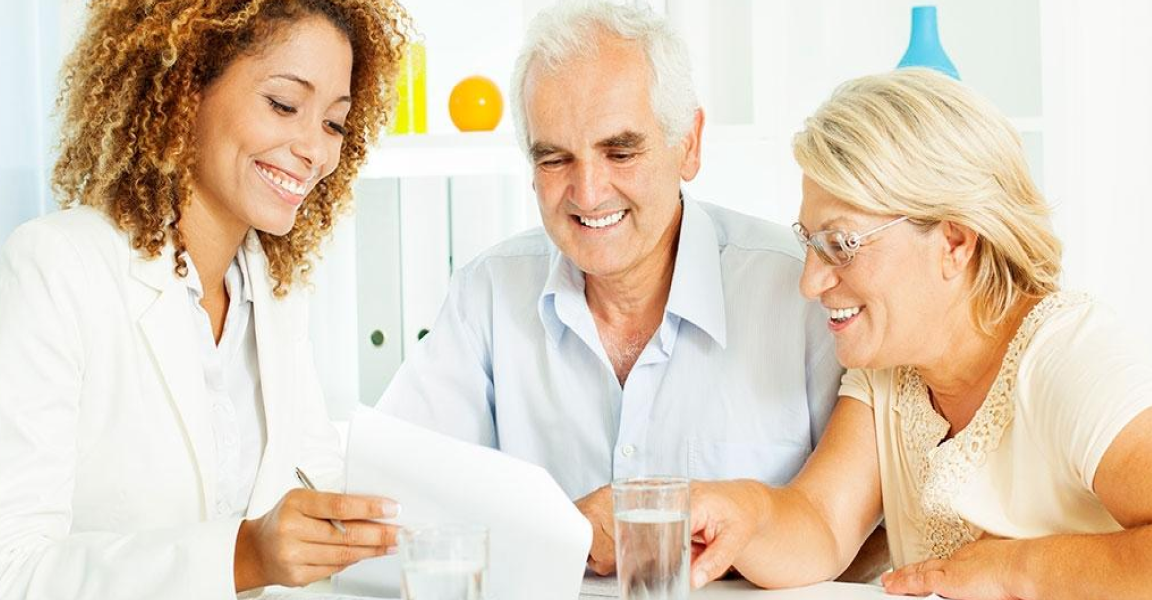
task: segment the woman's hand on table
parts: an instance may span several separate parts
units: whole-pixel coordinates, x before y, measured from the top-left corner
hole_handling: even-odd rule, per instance
[[[918,595],[936,594],[943,597],[970,600],[1013,600],[1019,597],[1013,591],[1013,573],[1019,572],[1016,568],[1019,558],[1020,541],[995,538],[986,538],[971,543],[957,550],[950,559],[925,561],[909,565],[883,575],[880,580],[889,594]]]

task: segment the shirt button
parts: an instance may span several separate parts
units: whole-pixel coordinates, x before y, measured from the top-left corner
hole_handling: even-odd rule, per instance
[[[230,507],[228,502],[224,500],[219,500],[216,505],[217,511],[218,516],[223,516],[230,512]]]
[[[624,457],[629,457],[634,454],[636,449],[634,445],[628,444],[622,447],[621,452]]]

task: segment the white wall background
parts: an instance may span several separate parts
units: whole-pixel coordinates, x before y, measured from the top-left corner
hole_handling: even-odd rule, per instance
[[[5,6],[4,20],[0,26],[0,72],[4,73],[6,84],[0,99],[0,243],[4,240],[14,227],[23,221],[43,213],[51,203],[48,187],[48,173],[50,166],[46,159],[55,133],[49,115],[54,101],[56,72],[68,28],[60,23],[60,6],[54,2],[12,2]]]
[[[1042,72],[1045,119],[1044,151],[1045,159],[1044,180],[1049,201],[1055,206],[1055,228],[1065,243],[1065,285],[1090,291],[1116,308],[1145,340],[1152,340],[1152,321],[1144,316],[1146,300],[1152,296],[1152,253],[1148,241],[1152,211],[1152,20],[1152,3],[1144,1],[1107,0],[1088,2],[1073,0],[1044,0],[1042,14],[1044,61]]]
[[[523,164],[516,155],[508,112],[494,135],[455,136],[445,107],[452,84],[470,74],[487,75],[506,89],[522,29],[540,8],[558,0],[407,0],[428,47],[428,136],[383,140],[357,198],[359,215],[341,225],[316,278],[312,324],[318,364],[335,417],[346,415],[358,402],[375,399],[418,330],[432,324],[454,264],[458,266],[488,245],[538,221]],[[1152,199],[1152,33],[1152,4],[1143,0],[938,0],[942,42],[967,83],[988,96],[1023,129],[1034,173],[1055,208],[1055,225],[1066,246],[1066,286],[1091,291],[1131,320],[1133,330],[1152,340],[1152,321],[1140,318],[1142,300],[1152,295],[1145,238]],[[652,0],[680,26],[691,47],[707,119],[702,173],[688,188],[696,196],[781,222],[791,222],[799,204],[799,177],[787,143],[804,118],[844,79],[893,67],[907,43],[910,0]],[[46,183],[55,135],[50,117],[58,65],[82,19],[82,0],[3,0],[5,18],[0,24],[0,66],[7,80],[0,97],[0,243],[18,223],[55,207]],[[388,343],[378,349],[365,342],[374,329],[388,330]],[[420,179],[394,179],[404,173],[421,175]]]

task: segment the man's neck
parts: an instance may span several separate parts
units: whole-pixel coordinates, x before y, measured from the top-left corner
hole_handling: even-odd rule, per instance
[[[670,292],[674,271],[683,209],[658,243],[656,250],[631,269],[611,276],[585,275],[585,295],[602,343],[612,363],[619,382],[623,385],[640,354],[662,322]]]
[[[625,327],[630,323],[646,321],[654,315],[662,316],[669,296],[674,271],[681,225],[682,210],[657,244],[655,250],[628,270],[607,276],[585,275],[585,293],[589,308],[596,320],[617,327]]]

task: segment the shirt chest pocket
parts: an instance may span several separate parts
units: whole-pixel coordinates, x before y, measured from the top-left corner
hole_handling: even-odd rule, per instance
[[[706,480],[751,478],[769,485],[780,486],[787,484],[799,471],[810,453],[808,447],[791,443],[751,442],[734,442],[694,439],[689,441],[688,454],[689,478]]]

